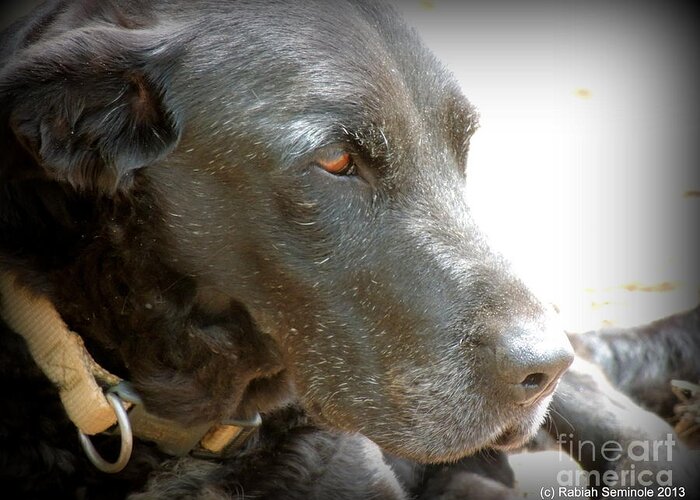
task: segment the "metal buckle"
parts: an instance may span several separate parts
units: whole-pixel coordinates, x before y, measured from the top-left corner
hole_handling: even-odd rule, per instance
[[[263,422],[259,412],[247,420],[230,419],[217,425],[234,427],[240,431],[218,451],[204,449],[202,440],[216,425],[204,424],[189,427],[149,414],[145,409],[142,401],[130,383],[123,381],[105,391],[105,396],[115,412],[117,423],[116,430],[121,434],[121,446],[119,456],[115,462],[108,462],[97,451],[88,436],[78,429],[80,442],[89,460],[100,470],[107,473],[116,473],[124,469],[128,462],[132,453],[134,432],[142,439],[155,442],[163,452],[176,456],[184,456],[188,454],[201,458],[221,458],[227,456],[231,451],[241,447]],[[124,408],[124,404],[131,405],[128,411]]]
[[[130,421],[135,435],[141,439],[156,443],[160,450],[172,456],[184,456],[197,446],[200,441],[213,425],[208,423],[191,426],[186,426],[174,421],[163,418],[152,414],[147,411],[140,397],[131,384],[125,380],[108,390],[118,394],[122,400],[133,404],[128,412]]]
[[[78,429],[79,440],[87,457],[96,468],[106,473],[116,473],[121,471],[128,464],[133,448],[133,435],[131,425],[127,413],[122,404],[122,400],[118,394],[109,391],[104,395],[112,407],[115,413],[121,438],[121,445],[119,455],[115,462],[109,462],[104,459],[95,448],[88,436]]]
[[[260,414],[256,413],[253,417],[247,420],[241,420],[233,419],[223,422],[224,425],[232,425],[241,428],[241,432],[228,443],[225,448],[221,451],[220,455],[226,455],[227,452],[238,448],[244,444],[247,440],[262,424],[262,419]]]
[[[238,428],[239,432],[219,451],[213,451],[203,448],[201,444],[190,452],[190,455],[196,458],[222,458],[228,456],[231,452],[240,448],[248,439],[262,424],[261,414],[257,413],[252,418],[245,420],[235,419],[231,419],[221,422],[221,426],[233,426]]]

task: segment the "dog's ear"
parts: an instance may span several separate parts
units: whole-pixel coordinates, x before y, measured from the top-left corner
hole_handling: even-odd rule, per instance
[[[173,149],[179,138],[181,129],[177,110],[169,98],[170,82],[179,59],[179,46],[153,30],[131,30],[100,27],[79,29],[24,49],[0,71],[0,144],[6,152],[0,160],[0,174],[24,176],[19,170],[35,167],[52,178],[72,184],[76,189],[111,193],[128,186],[134,171],[161,158]]]

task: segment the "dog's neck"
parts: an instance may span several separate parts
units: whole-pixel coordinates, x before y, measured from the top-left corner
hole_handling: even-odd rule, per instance
[[[187,425],[195,425],[232,418],[247,418],[288,402],[291,386],[274,340],[259,331],[247,310],[232,298],[201,292],[206,287],[190,274],[177,268],[167,250],[174,247],[163,227],[162,216],[155,207],[159,206],[144,179],[136,179],[134,188],[130,193],[110,199],[83,196],[52,182],[45,186],[51,206],[41,211],[33,204],[21,205],[22,200],[34,200],[33,195],[23,192],[7,199],[7,203],[17,200],[12,209],[36,220],[33,228],[17,228],[12,241],[23,243],[22,262],[11,267],[22,270],[19,277],[34,290],[47,297],[70,328],[81,336],[88,350],[100,365],[121,378],[131,381],[151,413]],[[59,228],[62,237],[58,238],[48,229],[44,236],[38,228]],[[16,182],[12,189],[30,189]]]
[[[0,276],[0,318],[13,330],[24,338],[28,349],[38,367],[57,389],[66,414],[78,429],[81,443],[89,459],[103,472],[119,472],[129,463],[134,436],[156,443],[163,452],[178,456],[191,455],[221,457],[242,446],[261,423],[260,414],[246,421],[230,419],[225,422],[184,427],[176,422],[161,418],[148,412],[141,398],[129,383],[110,373],[96,363],[85,347],[80,337],[69,329],[51,303],[43,297],[36,296],[18,284],[14,275],[4,271]],[[108,431],[118,425],[122,445],[118,460],[109,463],[101,457],[88,436]]]

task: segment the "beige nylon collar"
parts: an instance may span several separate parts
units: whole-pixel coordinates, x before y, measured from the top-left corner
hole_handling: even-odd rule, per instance
[[[57,388],[66,413],[74,424],[83,432],[91,435],[100,433],[117,423],[113,409],[104,396],[104,388],[116,385],[120,382],[119,378],[103,369],[94,361],[85,348],[82,339],[76,334],[70,331],[50,302],[43,298],[30,296],[28,292],[16,286],[8,275],[0,275],[0,314],[11,329],[23,336],[34,359],[43,372]]]
[[[99,434],[112,428],[118,422],[115,412],[105,395],[106,389],[118,393],[124,407],[129,410],[129,419],[135,435],[146,440],[156,442],[163,451],[180,456],[193,452],[206,455],[221,455],[224,451],[240,446],[260,423],[259,415],[249,421],[233,421],[223,424],[206,424],[194,427],[186,427],[176,422],[158,417],[147,412],[140,400],[126,383],[97,364],[87,351],[80,336],[70,330],[54,307],[47,299],[33,295],[15,283],[15,279],[8,274],[0,272],[0,315],[10,328],[24,338],[31,354],[38,366],[52,383],[57,387],[62,403],[69,418],[82,433],[89,435]]]

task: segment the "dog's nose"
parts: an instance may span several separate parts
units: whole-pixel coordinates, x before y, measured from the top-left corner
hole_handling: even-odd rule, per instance
[[[530,404],[552,393],[557,385],[557,381],[573,361],[574,355],[572,347],[564,332],[539,332],[521,328],[516,328],[503,336],[500,346],[497,350],[498,372],[502,382],[506,383],[508,396],[513,403],[524,405]]]

